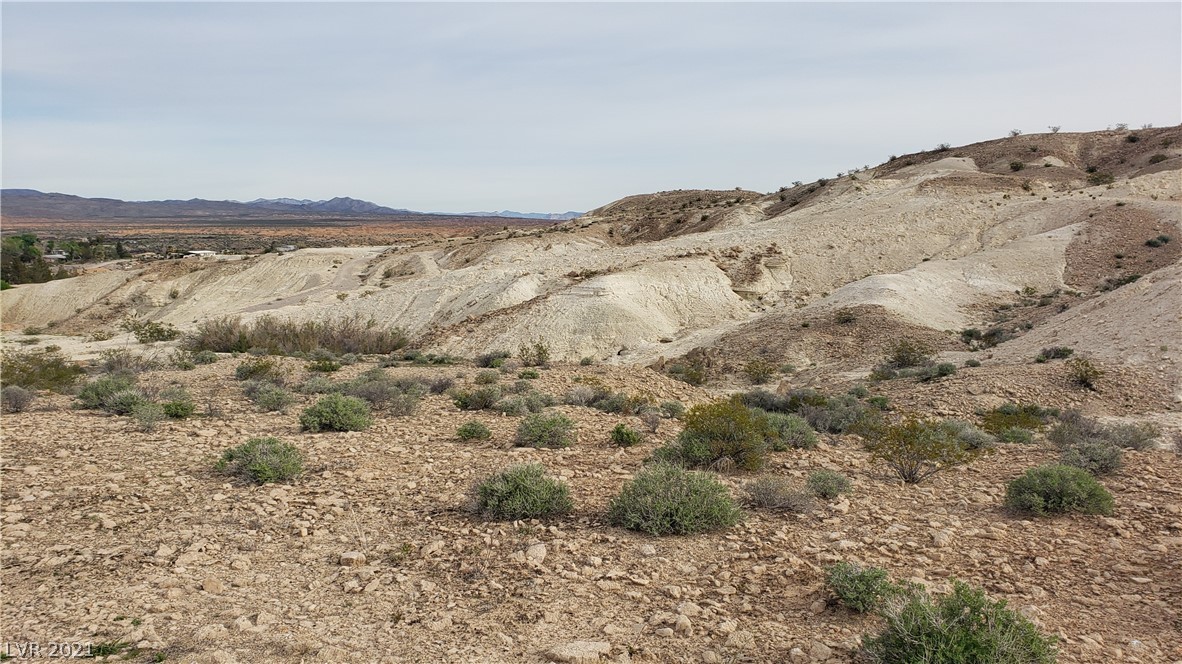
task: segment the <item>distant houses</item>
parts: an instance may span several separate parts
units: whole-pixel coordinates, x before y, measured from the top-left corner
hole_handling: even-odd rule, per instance
[[[186,257],[198,257],[202,258],[215,256],[218,252],[211,250],[190,250],[185,253]]]

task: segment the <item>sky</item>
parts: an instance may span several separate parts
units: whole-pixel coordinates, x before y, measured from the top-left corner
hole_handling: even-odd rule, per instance
[[[748,4],[2,3],[2,186],[125,199],[361,198],[393,207],[430,211],[584,211],[635,193],[694,188],[774,190],[795,180],[809,181],[944,143],[959,145],[1001,137],[1009,131],[1093,131],[1118,124],[1167,126],[1182,122],[1182,3],[925,4],[787,3]]]

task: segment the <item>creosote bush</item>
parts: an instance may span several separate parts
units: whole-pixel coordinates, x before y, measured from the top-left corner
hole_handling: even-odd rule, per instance
[[[778,413],[767,413],[765,417],[772,433],[770,437],[771,449],[776,452],[786,451],[790,449],[812,449],[817,446],[818,440],[815,432],[806,420],[798,415]]]
[[[275,384],[263,381],[250,381],[244,388],[244,392],[249,399],[265,412],[284,412],[296,402],[296,397],[286,389]]]
[[[486,425],[477,420],[471,420],[457,427],[456,434],[457,438],[463,441],[486,440],[492,438],[492,432]]]
[[[0,384],[18,386],[32,390],[46,390],[63,393],[71,389],[85,372],[83,368],[72,363],[58,351],[50,347],[40,351],[5,351],[0,358]]]
[[[657,451],[655,457],[660,460],[696,467],[710,467],[725,470],[735,468],[748,471],[758,470],[764,466],[768,449],[768,439],[774,434],[765,413],[744,405],[740,399],[732,399],[696,406],[684,414],[684,428],[674,443]]]
[[[864,437],[866,449],[871,452],[872,458],[883,462],[890,468],[906,483],[916,484],[944,469],[966,463],[976,457],[982,450],[969,448],[951,429],[939,421],[909,417],[900,423],[882,423],[863,426],[859,432]]]
[[[113,374],[100,377],[82,387],[77,396],[77,407],[85,409],[101,409],[106,410],[106,405],[113,395],[135,389],[135,377],[124,374]]]
[[[514,442],[517,447],[552,448],[562,448],[569,447],[573,442],[573,435],[574,423],[568,418],[560,413],[538,413],[527,416],[519,425]]]
[[[278,482],[287,482],[299,476],[302,471],[303,461],[302,455],[295,446],[273,437],[250,438],[246,443],[226,450],[216,466],[219,471],[243,477],[260,484]]]
[[[494,519],[503,520],[533,519],[566,514],[574,507],[567,485],[561,481],[546,476],[544,468],[539,464],[515,465],[482,481],[474,488],[474,500],[477,512]]]
[[[387,354],[405,347],[409,341],[406,333],[400,328],[380,328],[375,320],[352,316],[334,320],[315,320],[300,322],[279,319],[273,316],[264,316],[250,323],[244,323],[238,318],[229,317],[202,322],[184,341],[185,348],[196,351],[207,350],[218,352],[245,352],[253,348],[260,348],[271,354],[294,355],[300,353],[309,353],[321,349],[337,354]]]
[[[135,403],[128,414],[132,417],[141,431],[148,432],[154,431],[159,423],[168,417],[163,405],[144,399]]]
[[[124,331],[131,332],[140,344],[147,344],[155,342],[172,340],[181,336],[181,332],[172,324],[143,320],[135,318],[128,318],[121,322],[120,326]]]
[[[608,511],[608,519],[612,525],[655,535],[685,535],[719,530],[733,526],[741,519],[741,513],[725,486],[708,474],[686,470],[680,466],[660,463],[647,466],[634,477],[611,502]]]
[[[286,379],[286,374],[281,363],[277,359],[269,357],[254,357],[243,360],[235,369],[235,377],[240,381],[253,380],[260,380],[267,381],[282,385]]]
[[[889,597],[899,591],[889,580],[887,571],[881,568],[842,561],[826,568],[826,583],[831,591],[838,597],[845,606],[859,613],[865,613],[876,609]]]
[[[951,595],[935,597],[915,588],[886,601],[879,612],[885,621],[885,627],[879,634],[863,639],[864,655],[872,662],[883,664],[915,662],[954,664],[1052,664],[1056,657],[1054,638],[1044,635],[1024,616],[1008,608],[1005,601],[990,601],[981,590],[975,589],[955,579]]]
[[[299,417],[301,429],[314,432],[327,431],[359,431],[368,428],[373,422],[368,403],[360,398],[333,393],[323,397],[302,412]]]
[[[1037,516],[1073,512],[1088,514],[1111,514],[1114,502],[1113,497],[1092,475],[1083,469],[1064,465],[1050,465],[1031,469],[1008,484],[1005,497],[1005,505],[1016,511]]]
[[[1109,474],[1119,469],[1123,463],[1123,452],[1120,448],[1104,440],[1096,439],[1086,439],[1068,446],[1063,450],[1060,460],[1062,464],[1082,469],[1096,476]]]
[[[498,382],[500,378],[499,372],[492,370],[485,370],[477,373],[473,380],[476,385],[490,385]]]
[[[610,435],[612,443],[619,447],[631,447],[643,442],[644,438],[640,432],[620,422],[613,428]]]
[[[831,500],[843,493],[851,491],[851,482],[843,475],[835,471],[821,469],[811,472],[806,481],[807,490],[816,497]]]
[[[502,397],[502,391],[498,385],[488,385],[468,391],[460,390],[454,390],[450,393],[454,403],[460,410],[482,410],[492,408]]]
[[[1040,430],[1060,413],[1057,409],[1046,409],[1034,404],[1019,404],[1007,403],[992,410],[981,413],[982,427],[987,432],[1000,436],[1004,431],[1012,429],[1022,429],[1030,431]]]

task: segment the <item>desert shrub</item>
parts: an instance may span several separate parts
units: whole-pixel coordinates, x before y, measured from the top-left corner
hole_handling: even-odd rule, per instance
[[[819,498],[831,500],[843,493],[848,493],[851,489],[851,482],[843,475],[835,471],[821,469],[811,472],[806,481],[806,487],[809,493]]]
[[[474,360],[474,364],[479,368],[498,368],[503,365],[504,361],[509,358],[511,354],[506,351],[495,351],[479,355]]]
[[[1034,404],[1021,404],[1007,403],[992,410],[980,413],[983,429],[988,432],[997,435],[1008,429],[1020,428],[1034,431],[1041,430],[1054,417],[1058,415],[1058,409],[1046,409]]]
[[[1123,460],[1123,453],[1121,449],[1105,440],[1099,439],[1086,439],[1068,446],[1062,451],[1060,462],[1064,465],[1080,468],[1096,476],[1112,473],[1121,467]]]
[[[521,370],[518,374],[519,379],[533,380],[539,378],[540,374],[538,370],[533,368],[526,368]]]
[[[1033,434],[1030,430],[1018,427],[1010,427],[999,430],[996,435],[998,440],[1004,443],[1015,444],[1028,444],[1033,442]]]
[[[578,386],[567,392],[562,401],[569,405],[585,407],[589,406],[596,398],[596,391],[591,388],[583,386]]]
[[[286,379],[286,373],[283,369],[282,365],[277,359],[269,357],[252,357],[242,361],[235,369],[235,376],[239,381],[256,380],[267,381],[277,384],[283,384]]]
[[[758,470],[764,465],[768,446],[767,440],[773,433],[765,414],[747,407],[738,398],[696,406],[684,415],[684,428],[672,446],[660,455],[667,460],[677,459],[685,465],[701,467],[707,466],[725,469],[734,468],[750,471]]]
[[[683,416],[685,412],[685,408],[684,405],[677,401],[667,401],[661,403],[659,407],[662,414],[666,417],[672,419],[677,419]]]
[[[107,412],[118,415],[131,415],[140,405],[151,401],[138,389],[133,387],[112,392],[103,399],[100,408]]]
[[[760,385],[765,384],[771,380],[774,376],[776,371],[776,365],[765,359],[761,358],[757,358],[748,361],[743,368],[743,372],[749,381],[753,384]]]
[[[491,409],[502,397],[502,390],[497,385],[489,385],[468,391],[454,390],[451,394],[454,404],[461,410],[478,410]]]
[[[146,344],[161,341],[167,341],[179,338],[182,334],[176,327],[168,323],[161,323],[157,321],[150,321],[133,318],[128,318],[119,323],[122,329],[133,334],[139,343]]]
[[[135,377],[125,374],[115,374],[100,377],[82,387],[77,396],[77,406],[86,409],[103,409],[106,402],[113,394],[134,389],[135,385]]]
[[[442,377],[428,380],[427,387],[428,392],[432,394],[442,394],[447,392],[454,384],[454,380],[446,377]]]
[[[887,347],[885,363],[895,369],[924,366],[931,363],[934,349],[924,342],[908,338],[898,340]]]
[[[588,356],[589,357],[584,357],[580,359],[579,364],[581,366],[589,366],[594,364],[594,359]]]
[[[1109,184],[1111,184],[1116,180],[1112,174],[1104,172],[1092,172],[1087,178],[1088,185],[1095,186]]]
[[[975,368],[981,366],[981,361],[974,359],[969,359],[964,362],[964,366],[970,368]]]
[[[17,385],[8,385],[0,389],[0,410],[6,413],[18,413],[23,412],[29,408],[36,398],[35,392],[26,389]]]
[[[185,419],[193,415],[196,409],[196,406],[191,397],[183,388],[175,388],[163,391],[160,396],[163,402],[162,407],[164,415],[172,419]]]
[[[531,412],[523,396],[518,395],[505,397],[499,400],[493,405],[492,410],[512,416],[520,416],[525,415]]]
[[[1074,352],[1073,348],[1061,346],[1053,346],[1051,347],[1043,348],[1035,359],[1036,362],[1043,363],[1055,359],[1065,359],[1071,356]]]
[[[172,368],[185,371],[194,370],[197,365],[193,358],[195,354],[193,352],[178,348],[174,350],[169,356],[168,363]]]
[[[1083,469],[1064,465],[1050,465],[1027,470],[1023,475],[1008,483],[1004,502],[1006,506],[1019,512],[1036,515],[1056,514],[1074,512],[1089,514],[1110,514],[1114,503],[1112,496],[1092,475]]]
[[[871,452],[872,458],[883,462],[905,482],[916,484],[944,469],[966,463],[975,457],[981,451],[969,448],[937,420],[908,418],[899,424],[884,423],[863,428],[861,432],[864,436],[866,449]]]
[[[498,382],[500,377],[499,373],[494,370],[479,371],[474,378],[474,383],[478,385],[490,385]]]
[[[286,389],[273,383],[256,381],[248,383],[244,391],[254,404],[266,412],[284,412],[297,401],[296,397]]]
[[[302,394],[326,394],[335,392],[339,392],[345,387],[343,385],[335,382],[323,375],[314,375],[309,377],[295,387],[296,391]]]
[[[380,328],[374,320],[353,316],[332,320],[289,321],[270,316],[264,316],[245,324],[238,318],[229,317],[204,321],[184,341],[185,347],[191,350],[209,350],[217,352],[245,352],[253,348],[260,348],[271,354],[292,355],[323,349],[336,354],[387,354],[405,347],[409,341],[405,331],[399,328]]]
[[[302,471],[303,461],[302,455],[295,446],[273,437],[251,438],[247,443],[225,450],[216,466],[219,471],[244,477],[260,484],[276,482],[287,482],[299,476]]]
[[[526,417],[519,425],[514,442],[516,446],[523,447],[546,448],[562,448],[569,447],[573,442],[574,423],[564,415],[557,413],[548,414],[544,413],[537,413]]]
[[[340,393],[352,396],[365,400],[375,409],[381,409],[386,407],[392,399],[405,393],[392,381],[382,378],[375,380],[366,380],[362,379],[348,382],[340,386]]]
[[[479,421],[475,420],[471,420],[457,427],[456,434],[457,438],[464,441],[483,440],[489,440],[492,436],[492,432],[486,425]]]
[[[1053,637],[1045,636],[1024,616],[1008,608],[1005,602],[988,600],[983,591],[954,580],[952,594],[934,599],[926,593],[915,589],[886,602],[880,612],[886,624],[880,634],[862,639],[868,661],[884,664],[899,662],[922,662],[955,664],[1052,664],[1056,657]]]
[[[546,476],[544,468],[539,464],[514,465],[482,481],[474,488],[474,498],[477,512],[498,520],[534,519],[565,514],[574,509],[567,485],[561,481]]]
[[[792,483],[785,478],[773,476],[764,476],[747,483],[743,487],[747,504],[758,508],[787,511],[802,513],[810,511],[813,506],[812,496],[807,492],[794,487]]]
[[[192,360],[195,364],[204,365],[216,363],[219,359],[219,356],[214,351],[208,350],[201,350],[192,353]]]
[[[890,410],[890,405],[889,398],[885,396],[879,395],[870,397],[866,401],[867,404],[881,411],[886,411]]]
[[[848,390],[847,394],[856,398],[861,399],[868,397],[871,393],[869,389],[862,385],[856,385]]]
[[[996,437],[963,420],[949,419],[940,421],[939,426],[968,449],[977,450],[992,448],[996,445],[997,441]]]
[[[548,366],[551,355],[550,347],[543,340],[535,339],[531,342],[521,344],[518,349],[518,358],[524,366],[528,367],[537,366]]]
[[[957,370],[956,365],[948,362],[939,363],[925,370],[917,376],[919,379],[925,382],[944,377],[950,376],[955,374]]]
[[[1161,430],[1151,423],[1145,422],[1137,423],[1122,423],[1105,426],[1105,438],[1114,445],[1120,448],[1139,450],[1145,450],[1154,447],[1154,441],[1161,436]]]
[[[767,413],[766,419],[772,433],[769,437],[772,451],[781,452],[790,449],[811,449],[817,447],[817,437],[813,429],[805,419],[797,415],[777,413]]]
[[[631,447],[643,442],[644,438],[640,432],[620,422],[613,428],[610,435],[612,443],[619,447]]]
[[[608,521],[613,525],[654,535],[685,535],[718,530],[735,525],[741,519],[741,513],[725,486],[707,474],[689,471],[672,464],[652,464],[641,470],[609,504]]]
[[[1148,159],[1148,163],[1151,165],[1159,163],[1168,159],[1167,155],[1159,153],[1153,155]]]
[[[785,400],[778,395],[763,389],[758,389],[745,392],[739,393],[738,397],[744,405],[754,408],[769,412],[778,412],[782,413],[791,412]]]
[[[853,324],[857,319],[857,315],[853,310],[847,309],[843,309],[836,312],[834,316],[834,322],[841,325]]]
[[[655,434],[659,429],[662,417],[660,411],[653,409],[647,409],[638,415],[641,421],[649,433]]]
[[[704,362],[700,358],[684,363],[678,363],[672,364],[667,367],[666,372],[672,377],[692,385],[699,386],[704,385],[708,379],[708,370]]]
[[[302,429],[314,432],[327,431],[359,431],[368,428],[373,422],[369,406],[364,400],[354,397],[333,393],[320,398],[317,402],[303,411],[298,418]]]
[[[864,613],[875,610],[888,598],[899,590],[889,580],[887,571],[881,568],[842,561],[826,568],[826,584],[845,606],[859,613]]]
[[[168,417],[163,405],[144,399],[136,402],[128,413],[135,422],[138,429],[144,432],[149,432],[154,431],[159,423]]]
[[[843,395],[838,397],[824,398],[821,403],[802,403],[797,410],[816,431],[834,433],[844,433],[852,428],[856,424],[867,419],[872,419],[876,416],[861,402],[851,395]]]
[[[309,362],[306,366],[306,371],[321,373],[330,373],[338,371],[343,365],[338,361],[333,359],[321,358]]]
[[[384,405],[384,412],[393,417],[405,417],[413,415],[417,412],[421,398],[419,394],[411,392],[403,392],[392,396]]]
[[[13,385],[32,390],[47,390],[61,393],[70,390],[85,372],[83,368],[72,363],[58,351],[49,348],[39,351],[4,351],[0,357],[0,384],[5,386]]]
[[[96,367],[100,372],[111,374],[119,373],[138,374],[158,368],[159,364],[154,358],[132,352],[125,348],[100,350]]]

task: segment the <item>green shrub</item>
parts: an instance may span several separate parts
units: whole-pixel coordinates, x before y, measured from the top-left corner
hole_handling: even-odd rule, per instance
[[[36,398],[36,394],[32,391],[16,385],[8,385],[0,389],[0,410],[6,413],[18,413],[26,411]]]
[[[684,426],[673,446],[660,455],[667,460],[676,459],[685,465],[699,467],[708,466],[722,469],[737,468],[749,471],[757,470],[763,467],[768,449],[768,439],[773,433],[765,414],[747,407],[738,399],[731,399],[693,407],[684,416]]]
[[[100,408],[107,412],[118,415],[131,415],[137,407],[150,401],[139,389],[133,387],[112,392],[103,399]]]
[[[872,459],[882,461],[907,483],[917,484],[934,474],[950,467],[966,463],[978,455],[981,451],[968,448],[938,420],[908,418],[897,424],[882,424],[865,427],[861,432],[864,436],[866,449],[871,452]]]
[[[726,487],[707,474],[688,471],[676,465],[654,464],[641,470],[609,504],[608,521],[613,525],[655,535],[684,535],[718,530],[735,525],[741,519],[741,512],[732,499]]]
[[[767,413],[765,417],[772,433],[769,437],[772,451],[781,452],[790,449],[814,449],[819,442],[813,429],[805,419],[797,415],[777,413]]]
[[[452,392],[453,403],[461,410],[482,410],[491,408],[502,398],[502,392],[498,385],[491,385],[468,391],[457,390]]]
[[[662,414],[669,419],[677,419],[683,416],[685,412],[685,407],[679,401],[667,401],[661,403],[659,407]]]
[[[944,377],[950,376],[955,374],[957,369],[955,364],[948,362],[944,362],[935,365],[918,376],[920,380],[925,382]]]
[[[195,411],[196,407],[191,397],[187,391],[182,388],[171,388],[161,392],[160,397],[163,401],[162,406],[164,414],[168,417],[174,419],[184,419],[190,417]]]
[[[246,443],[226,450],[216,466],[219,471],[244,477],[258,483],[287,482],[299,476],[302,471],[303,461],[301,453],[295,446],[273,437],[251,438]]]
[[[546,476],[544,468],[540,464],[515,465],[482,481],[475,488],[474,495],[477,512],[498,520],[534,519],[567,514],[574,507],[567,485],[561,481]]]
[[[314,432],[327,431],[359,431],[368,428],[373,421],[368,404],[363,399],[334,393],[320,398],[314,405],[307,408],[300,414],[299,421],[302,429]]]
[[[533,380],[539,378],[540,374],[538,370],[533,368],[526,368],[521,370],[518,374],[519,379]]]
[[[868,405],[872,406],[881,411],[886,411],[890,410],[889,397],[879,395],[877,396],[870,397],[865,401]]]
[[[1159,163],[1168,159],[1167,155],[1159,153],[1153,155],[1148,159],[1148,163],[1151,165]]]
[[[51,347],[40,351],[4,351],[0,357],[0,384],[18,386],[31,390],[46,390],[63,393],[71,389],[85,372],[83,368],[72,363],[62,354]]]
[[[949,435],[957,440],[968,449],[975,450],[989,449],[996,445],[997,439],[992,435],[963,420],[948,419],[940,421],[939,426]]]
[[[141,354],[134,353],[125,348],[100,350],[97,368],[103,373],[113,374],[118,373],[137,374],[158,368],[159,364],[155,359]]]
[[[135,402],[128,413],[136,423],[138,427],[141,431],[148,432],[154,431],[159,423],[167,417],[167,413],[162,405],[142,398]]]
[[[523,419],[519,425],[515,439],[515,445],[521,447],[548,448],[562,448],[569,447],[573,442],[572,434],[575,424],[568,418],[560,413],[535,413]]]
[[[1030,430],[1018,427],[1011,427],[1000,430],[997,434],[997,439],[1004,443],[1017,444],[1028,444],[1033,442],[1033,434]]]
[[[964,362],[964,366],[970,368],[975,368],[981,366],[981,361],[974,359],[969,359]]]
[[[485,370],[477,373],[474,379],[474,383],[478,385],[490,385],[498,382],[500,377],[499,371],[491,370]]]
[[[479,368],[498,368],[503,365],[505,359],[510,358],[510,353],[506,351],[495,351],[477,356],[474,360],[474,364]]]
[[[615,425],[610,435],[612,443],[619,447],[631,447],[643,442],[644,437],[641,433],[622,423]]]
[[[1020,171],[1025,168],[1025,164],[1020,161],[1011,161],[1009,165],[1011,171]]]
[[[315,360],[306,365],[306,370],[310,372],[325,373],[330,373],[338,371],[343,366],[341,362],[331,359],[324,358]]]
[[[1031,469],[1007,485],[1005,500],[1006,506],[1019,512],[1036,515],[1055,514],[1074,512],[1089,514],[1111,514],[1114,502],[1112,496],[1093,476],[1083,469],[1064,465],[1051,465]]]
[[[1138,450],[1145,450],[1154,447],[1154,441],[1161,436],[1161,430],[1152,423],[1144,422],[1137,423],[1122,423],[1105,426],[1105,438],[1114,445],[1120,448]]]
[[[875,415],[858,399],[849,394],[836,397],[819,396],[820,404],[807,396],[795,409],[816,431],[834,433],[845,433],[857,424],[868,419],[874,419]],[[789,401],[790,405],[792,401],[791,395]]]
[[[1008,429],[1019,428],[1034,431],[1041,430],[1054,417],[1058,415],[1058,409],[1046,409],[1034,404],[1018,404],[1008,403],[981,414],[982,427],[985,431],[997,435]]]
[[[86,409],[104,409],[105,404],[113,394],[135,389],[135,377],[124,374],[114,374],[112,375],[102,376],[86,384],[79,392],[77,396],[77,406]]]
[[[863,639],[863,646],[869,661],[884,664],[903,662],[916,662],[952,664],[1052,664],[1056,657],[1054,638],[1042,635],[1028,619],[1008,608],[1005,602],[988,600],[983,591],[954,580],[952,594],[934,599],[927,594],[915,589],[885,603],[881,612],[886,627],[877,635]]]
[[[170,366],[176,369],[185,371],[194,370],[197,365],[193,359],[194,353],[179,348],[173,350],[170,356],[168,362]]]
[[[387,354],[405,347],[409,341],[405,331],[399,328],[380,328],[374,320],[353,316],[332,320],[289,321],[272,316],[264,316],[245,324],[238,318],[228,317],[204,321],[184,341],[185,348],[196,351],[207,350],[226,353],[247,351],[253,348],[263,349],[268,353],[285,355],[306,354],[321,349],[336,354]]]
[[[594,364],[594,359],[588,356],[581,358],[579,362],[580,366],[589,366]]]
[[[1088,185],[1095,186],[1108,184],[1112,184],[1115,180],[1114,176],[1105,172],[1092,172],[1087,178]]]
[[[904,338],[896,341],[888,346],[885,359],[885,363],[892,368],[897,369],[925,366],[931,363],[934,350],[931,346],[921,341],[908,338]]]
[[[743,487],[747,503],[752,506],[765,509],[801,513],[809,512],[813,507],[813,499],[811,494],[797,488],[785,478],[773,476],[764,476],[747,483]]]
[[[201,350],[192,353],[192,360],[195,364],[204,365],[216,363],[219,359],[219,356],[214,351],[208,350]]]
[[[417,394],[413,393],[401,393],[393,396],[387,401],[384,410],[385,413],[393,417],[406,417],[414,415],[418,409],[421,397]]]
[[[1057,359],[1065,359],[1071,356],[1074,352],[1073,348],[1061,346],[1054,346],[1043,348],[1034,360],[1039,363],[1044,363],[1050,360]]]
[[[260,408],[266,412],[284,412],[297,401],[296,397],[286,389],[268,382],[258,382],[249,384],[245,394]]]
[[[811,472],[806,481],[806,488],[814,496],[828,500],[832,500],[842,493],[848,493],[851,489],[851,482],[843,475],[835,471],[821,469]]]
[[[535,366],[548,366],[551,354],[548,344],[541,340],[535,339],[529,344],[524,343],[519,346],[518,353],[518,357],[523,365],[528,367]]]
[[[171,324],[142,320],[135,318],[129,318],[121,321],[120,326],[124,331],[131,332],[140,344],[146,344],[161,341],[168,341],[181,337],[181,332]]]
[[[849,562],[840,562],[826,568],[826,583],[831,591],[838,597],[845,606],[859,613],[864,613],[877,609],[887,598],[899,591],[889,580],[886,570],[877,567],[867,566]]]
[[[744,366],[743,372],[751,383],[757,385],[763,385],[770,381],[776,374],[776,365],[768,360],[761,358],[757,358],[747,362]]]
[[[463,441],[486,440],[492,438],[492,432],[486,425],[479,421],[475,420],[470,420],[457,428],[456,433],[457,438]]]
[[[1152,447],[1154,441],[1160,434],[1160,430],[1151,423],[1117,424],[1105,425],[1094,419],[1085,416],[1077,410],[1069,410],[1063,414],[1058,423],[1048,433],[1047,437],[1049,441],[1061,447],[1078,446],[1085,443],[1096,442],[1127,449],[1142,450]]]
[[[286,379],[286,375],[280,362],[274,358],[268,357],[253,357],[243,360],[235,369],[235,377],[240,381],[253,380],[263,380],[278,384],[282,384]]]
[[[1121,467],[1123,460],[1123,453],[1121,449],[1105,440],[1099,439],[1085,439],[1065,448],[1060,456],[1062,464],[1082,469],[1096,476],[1112,473]]]

